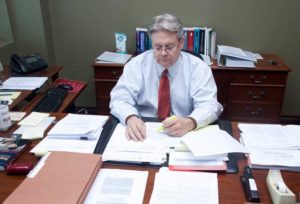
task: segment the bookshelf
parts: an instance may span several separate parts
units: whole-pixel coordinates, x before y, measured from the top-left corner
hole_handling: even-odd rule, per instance
[[[216,44],[216,33],[213,28],[203,27],[184,27],[184,45],[183,49],[189,51],[194,52],[194,53],[199,55],[200,54],[211,56],[215,56]],[[151,49],[152,44],[150,39],[147,33],[147,29],[145,28],[136,28],[136,54],[139,54],[147,50]]]

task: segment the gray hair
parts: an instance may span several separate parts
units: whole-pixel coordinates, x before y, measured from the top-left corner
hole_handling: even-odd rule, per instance
[[[158,31],[167,31],[172,32],[177,34],[178,38],[178,40],[181,40],[183,35],[183,26],[180,20],[176,17],[170,14],[164,14],[156,16],[155,16],[152,20],[151,24],[148,27],[148,34],[150,38],[152,34]]]

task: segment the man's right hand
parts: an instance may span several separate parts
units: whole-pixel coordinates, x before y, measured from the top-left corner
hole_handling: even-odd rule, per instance
[[[146,138],[146,126],[144,122],[139,118],[135,115],[131,115],[133,116],[129,116],[126,120],[126,126],[127,124],[126,133],[126,138],[129,140],[140,141],[144,141]]]

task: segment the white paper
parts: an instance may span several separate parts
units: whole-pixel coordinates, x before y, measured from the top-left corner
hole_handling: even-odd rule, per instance
[[[300,150],[251,150],[251,154],[249,155],[251,163],[251,165],[257,165],[280,166],[299,167],[300,170]]]
[[[242,131],[241,136],[244,145],[248,147],[260,149],[300,149],[300,137],[299,139],[300,131],[300,125],[288,125],[284,126],[276,124],[247,124],[239,123],[238,126],[241,131]]]
[[[43,120],[49,116],[51,114],[47,113],[33,112],[32,112],[21,121],[17,124],[19,125],[36,126]]]
[[[101,55],[96,58],[96,61],[98,62],[102,62],[119,63],[123,64],[125,63],[133,56],[129,54],[118,53],[105,51],[105,52],[101,54]]]
[[[84,203],[85,204],[109,204],[107,203],[114,204],[142,204],[143,202],[144,195],[147,181],[148,173],[147,171],[122,170],[117,169],[101,169],[96,178],[93,185],[90,190]]]
[[[218,126],[207,126],[207,127],[194,131],[187,133],[182,139],[182,140],[190,150],[196,157],[206,156],[217,155],[228,153],[232,153],[236,152],[243,153],[248,153],[249,151],[230,135],[226,132],[218,128]]]
[[[33,90],[41,87],[48,79],[47,77],[11,77],[4,81],[0,89],[11,89],[28,90]]]
[[[151,197],[150,204],[180,204],[184,203],[195,204],[203,203],[208,204],[218,204],[218,182],[216,173],[187,172],[168,171],[167,169],[163,168],[156,174],[154,188]]]
[[[22,120],[22,119],[26,114],[26,112],[18,112],[10,111],[10,117],[12,121],[18,121]]]
[[[92,139],[96,139],[98,134],[102,131],[102,128],[109,116],[91,115],[69,114],[62,119],[49,131],[48,135],[49,137],[62,138],[68,139],[75,138],[79,139],[81,138]]]
[[[51,151],[64,151],[68,152],[89,153],[93,153],[97,144],[98,140],[86,140],[74,139],[70,139],[52,138],[46,137],[41,141],[31,150],[29,151],[34,154],[36,155],[34,156],[42,156]]]
[[[174,147],[178,143],[180,142],[180,137],[171,137],[164,133],[158,133],[157,129],[158,130],[162,123],[146,122],[146,139],[142,142],[136,142],[132,140],[127,140],[125,134],[126,128],[124,125],[120,124],[117,125],[111,137],[103,154],[103,160],[105,161],[109,160],[129,162],[148,162],[157,164],[159,161],[159,164],[165,161],[166,157],[166,153],[168,152],[170,147]]]

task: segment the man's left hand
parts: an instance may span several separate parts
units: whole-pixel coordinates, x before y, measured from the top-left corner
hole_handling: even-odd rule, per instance
[[[172,136],[176,136],[177,137],[182,136],[187,133],[187,132],[196,128],[196,124],[194,120],[192,118],[182,117],[176,116],[176,118],[168,118],[163,121],[162,122],[164,129],[164,131],[168,134]]]

